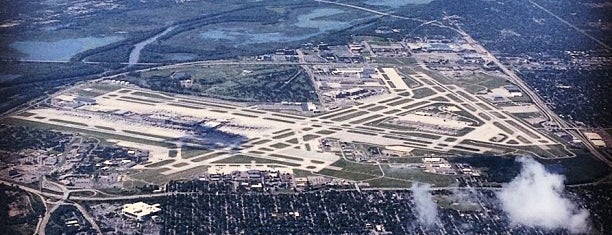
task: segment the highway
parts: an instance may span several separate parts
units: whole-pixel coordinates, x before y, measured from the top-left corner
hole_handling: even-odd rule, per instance
[[[46,209],[45,214],[41,220],[37,225],[37,234],[41,235],[45,234],[45,229],[49,221],[51,214],[61,205],[72,205],[76,207],[81,213],[84,217],[91,225],[94,230],[96,230],[97,234],[102,234],[100,229],[95,220],[83,206],[77,203],[72,200],[68,200],[70,192],[66,187],[60,184],[46,180],[44,176],[41,183],[48,183],[58,187],[62,189],[62,195],[55,194],[46,192],[15,183],[0,179],[0,184],[17,187],[21,190],[31,193],[38,196],[42,198],[53,199],[51,200],[43,200]],[[54,205],[49,209],[48,204]],[[56,200],[58,201],[51,201]]]
[[[494,55],[475,40],[458,25],[452,27],[440,24],[433,25],[450,29],[455,31],[462,35],[466,41],[473,46],[479,53],[484,55],[491,61],[500,68],[503,72],[509,76],[511,81],[525,92],[533,101],[538,108],[546,117],[550,121],[556,124],[570,134],[581,141],[588,150],[598,159],[612,167],[612,157],[607,154],[600,151],[587,139],[581,131],[577,130],[576,126],[571,125],[552,111],[539,96],[538,94],[531,90],[529,86],[513,71],[509,69],[498,60]],[[396,15],[350,4],[334,2],[325,0],[314,0],[318,2],[337,5],[365,11],[383,16],[387,16],[400,19],[413,20],[426,24],[431,23],[424,20]],[[605,48],[609,50],[609,46],[568,22],[533,1],[529,0],[530,3],[581,33],[593,40]]]
[[[528,0],[531,4],[535,6],[541,10],[549,14],[561,22],[567,25],[573,29],[584,35],[595,42],[609,51],[612,50],[612,48],[600,40],[589,34],[584,30],[581,29],[574,25],[547,9],[542,6],[531,0]]]
[[[492,62],[502,70],[502,72],[509,76],[510,80],[528,95],[541,112],[545,115],[547,119],[566,131],[581,141],[594,156],[605,163],[612,168],[612,162],[609,157],[600,152],[586,137],[582,132],[576,130],[576,127],[569,124],[550,109],[540,97],[540,96],[531,89],[514,71],[509,69],[503,64],[489,51],[481,45],[457,25],[457,32],[461,33],[464,38],[477,50],[477,52],[485,56],[488,60]]]

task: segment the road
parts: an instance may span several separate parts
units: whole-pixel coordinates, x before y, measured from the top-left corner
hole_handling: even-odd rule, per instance
[[[575,30],[592,40],[609,51],[610,50],[612,50],[612,48],[600,40],[589,34],[585,31],[572,24],[549,10],[531,0],[528,0],[531,4],[535,6],[541,10],[549,14],[558,20]]]
[[[409,17],[407,17],[379,11],[377,10],[372,9],[345,3],[334,2],[325,0],[315,0],[313,1],[324,3],[347,7],[364,11],[372,13],[383,16],[387,16],[389,17],[407,20],[417,21],[418,22],[425,23],[428,21],[417,18]]]
[[[59,187],[63,191],[61,195],[46,192],[31,188],[26,186],[0,179],[0,184],[17,187],[21,190],[31,193],[40,197],[54,200],[58,200],[54,202],[47,200],[43,200],[46,209],[45,214],[41,220],[37,225],[37,234],[41,235],[45,234],[45,229],[49,221],[51,214],[61,205],[70,205],[74,206],[79,210],[86,220],[90,223],[92,227],[98,234],[102,234],[101,230],[94,219],[87,211],[83,206],[77,203],[72,200],[68,200],[70,192],[66,187],[60,184],[48,180],[44,176],[41,183],[48,183]],[[54,204],[49,210],[48,204]]]
[[[582,132],[576,130],[576,127],[569,124],[550,109],[537,93],[532,90],[514,71],[509,69],[497,59],[494,55],[475,40],[457,25],[458,32],[475,48],[477,52],[485,56],[485,60],[488,60],[492,62],[502,70],[502,72],[508,75],[509,79],[529,96],[541,112],[545,115],[547,119],[555,124],[583,142],[583,143],[595,157],[607,164],[608,166],[612,167],[612,162],[609,157],[600,152],[586,137]]]

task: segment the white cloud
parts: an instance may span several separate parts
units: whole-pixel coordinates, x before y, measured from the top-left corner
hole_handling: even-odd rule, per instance
[[[507,214],[511,223],[515,225],[534,226],[550,230],[557,229],[566,229],[573,233],[587,232],[589,227],[587,221],[589,214],[587,210],[578,208],[574,203],[567,198],[563,196],[565,179],[563,176],[547,172],[543,165],[531,158],[527,157],[521,157],[516,160],[522,164],[522,169],[519,175],[509,183],[503,186],[502,190],[496,194],[501,203],[502,208]]]
[[[437,218],[438,213],[436,204],[433,200],[430,191],[430,185],[424,184],[414,183],[411,188],[413,195],[416,208],[416,214],[419,221],[422,224],[429,227],[435,225]]]

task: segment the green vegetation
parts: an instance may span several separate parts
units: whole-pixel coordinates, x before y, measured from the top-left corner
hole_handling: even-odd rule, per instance
[[[293,169],[294,178],[295,177],[302,177],[313,176],[316,174],[314,174],[310,171],[303,170],[299,169]]]
[[[163,136],[152,134],[140,132],[128,130],[123,130],[123,132],[131,134],[144,136],[149,137],[163,139],[167,139],[170,137],[164,136]]]
[[[334,131],[326,130],[322,130],[315,132],[315,133],[323,135],[330,135],[335,133]]]
[[[382,177],[384,178],[380,178],[364,181],[369,184],[369,187],[380,188],[407,188],[411,187],[412,183],[409,181],[394,179],[386,177]]]
[[[88,125],[83,123],[71,121],[58,119],[52,119],[54,118],[50,119],[49,120],[49,121],[62,123],[67,124],[82,126],[87,127]]]
[[[352,113],[342,116],[331,119],[333,121],[343,121],[347,120],[364,115],[370,113],[366,111],[360,111]]]
[[[506,133],[511,135],[514,134],[514,131],[510,129],[504,125],[498,122],[493,122],[493,126],[494,125],[499,128],[503,130]]]
[[[295,122],[291,121],[284,120],[275,118],[265,118],[263,119],[268,120],[280,122],[291,124],[295,124]]]
[[[19,62],[8,62],[4,61],[0,63],[0,70],[3,75],[10,75],[11,79],[3,79],[0,83],[2,90],[0,94],[0,99],[6,102],[0,103],[0,112],[4,112],[12,108],[30,101],[45,94],[51,94],[64,85],[81,80],[85,78],[93,77],[93,75],[103,72],[108,69],[101,65],[96,65],[80,63],[41,63]]]
[[[287,159],[297,161],[301,161],[304,159],[300,158],[294,157],[284,155],[276,154],[270,154],[271,157],[275,157]]]
[[[380,170],[379,166],[372,164],[367,164],[357,163],[341,159],[331,164],[331,166],[340,167],[342,168],[342,171],[353,172],[355,172],[370,175],[381,176],[382,174],[381,170]]]
[[[339,178],[356,181],[361,181],[378,177],[379,176],[373,175],[364,174],[356,172],[341,171],[329,169],[326,168],[316,173],[323,175],[332,177]]]
[[[300,66],[286,65],[219,65],[217,66],[192,66],[131,74],[123,79],[142,87],[154,90],[175,93],[196,95],[243,102],[277,102],[286,101],[295,102],[318,101],[314,88],[306,72]],[[181,86],[180,80],[191,79],[193,86]]]
[[[399,157],[394,158],[389,158],[389,163],[422,163],[422,158],[420,157]]]
[[[228,154],[225,152],[218,152],[216,153],[209,154],[190,160],[193,162],[199,162],[214,158],[222,156]]]
[[[18,114],[17,115],[17,116],[26,117],[30,117],[36,115],[35,113],[26,112],[22,112]]]
[[[326,115],[320,117],[323,119],[327,119],[336,117],[342,115],[352,112],[357,111],[357,109],[350,109],[346,110],[338,110],[335,112],[331,112],[333,113]]]
[[[422,87],[424,88],[419,88],[412,90],[413,95],[412,98],[418,99],[430,96],[436,94],[436,92],[426,87]]]
[[[503,78],[489,75],[481,73],[477,73],[460,79],[456,84],[466,89],[469,93],[485,92],[488,90],[501,87],[510,84]]]
[[[285,148],[290,146],[290,145],[283,143],[276,143],[269,146],[275,148],[280,149]]]
[[[140,98],[128,96],[122,96],[119,98],[125,99],[137,101],[146,103],[157,104],[161,102],[149,99]]]
[[[253,162],[261,164],[274,164],[290,166],[297,167],[295,166],[300,166],[300,164],[291,163],[263,158],[260,158],[243,155],[236,155],[218,161],[212,162],[215,164],[230,164],[234,163],[239,164],[249,164]]]
[[[272,139],[283,139],[294,135],[296,133],[292,132],[289,132],[275,136],[272,137]]]
[[[171,166],[178,168],[183,167],[189,165],[189,163],[181,162],[173,165]]]
[[[362,123],[373,120],[374,119],[379,118],[385,116],[380,114],[374,114],[376,115],[369,116],[358,120],[350,121],[351,124],[355,124]]]
[[[304,141],[308,141],[321,137],[317,135],[307,134],[308,135],[304,135],[303,138]]]
[[[131,93],[131,95],[140,96],[151,98],[159,99],[164,100],[174,100],[173,98],[169,98],[169,97],[157,94],[145,92],[136,91],[136,92]]]
[[[100,96],[106,94],[106,92],[102,92],[93,90],[88,90],[80,89],[76,91],[79,96],[88,97],[95,97]]]
[[[101,129],[109,131],[116,131],[116,129],[109,127],[101,126],[95,125],[97,126],[93,126],[99,129]]]
[[[19,119],[10,118],[6,118],[1,121],[6,124],[13,125],[22,126],[20,125],[36,128],[61,131],[64,132],[77,133],[85,135],[89,135],[100,138],[105,139],[111,139],[120,140],[137,143],[156,146],[171,148],[176,148],[176,145],[170,143],[158,141],[153,141],[145,139],[137,138],[121,135],[111,134],[83,129],[70,127],[59,125],[31,121]]]
[[[43,203],[40,198],[31,194],[15,188],[3,185],[0,185],[0,207],[2,210],[0,213],[0,231],[4,234],[36,234],[36,223],[39,217],[43,215],[45,211]],[[9,215],[9,207],[15,207],[17,214]]]
[[[432,184],[439,187],[448,186],[456,182],[454,176],[436,174],[424,172],[420,169],[402,168],[398,168],[386,166],[382,166],[383,171],[385,172],[385,176],[392,178],[395,178],[409,180]]]
[[[167,159],[158,162],[146,165],[145,166],[145,167],[150,168],[156,168],[164,166],[172,163],[176,161],[177,160],[171,159]]]

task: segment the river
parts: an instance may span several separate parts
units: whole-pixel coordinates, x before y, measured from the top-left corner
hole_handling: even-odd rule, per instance
[[[130,66],[135,64],[138,63],[142,49],[149,44],[154,42],[155,41],[160,37],[175,29],[177,27],[175,26],[171,26],[162,32],[152,37],[140,42],[136,44],[134,48],[131,52],[129,58],[129,64]]]

